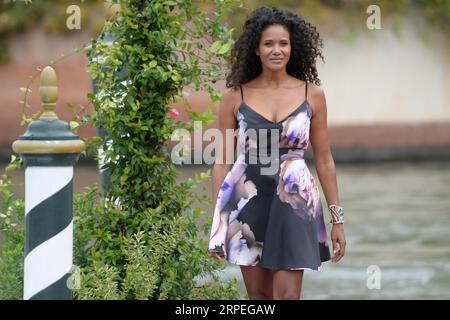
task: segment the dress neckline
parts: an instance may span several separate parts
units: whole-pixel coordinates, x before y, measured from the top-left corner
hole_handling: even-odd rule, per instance
[[[257,115],[264,120],[270,123],[275,124],[280,124],[286,120],[294,114],[299,110],[305,105],[309,108],[310,108],[309,103],[307,99],[305,99],[302,103],[291,112],[285,117],[281,120],[277,122],[275,122],[266,118],[266,117],[262,115],[246,103],[243,100],[241,103],[238,109],[239,111],[243,105],[247,107],[251,111]]]

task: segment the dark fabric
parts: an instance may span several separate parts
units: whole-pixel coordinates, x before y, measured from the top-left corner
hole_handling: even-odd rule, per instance
[[[316,181],[310,172],[304,159],[304,154],[309,144],[309,131],[312,112],[306,97],[307,89],[305,85],[305,100],[280,122],[274,122],[266,118],[242,100],[236,115],[238,127],[238,142],[241,152],[223,182],[216,203],[208,250],[224,254],[230,263],[241,265],[256,265],[271,269],[307,269],[320,270],[322,262],[331,260],[319,191]],[[263,173],[262,169],[273,169]],[[240,96],[244,98],[242,87]],[[257,134],[251,135],[252,130]],[[272,136],[277,139],[271,140]]]

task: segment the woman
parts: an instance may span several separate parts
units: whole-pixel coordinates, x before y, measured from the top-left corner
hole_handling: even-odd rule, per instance
[[[215,259],[224,259],[240,266],[249,299],[300,299],[303,270],[321,270],[323,261],[338,262],[345,254],[345,238],[343,224],[343,209],[339,204],[335,167],[327,137],[327,113],[325,96],[318,77],[315,63],[318,56],[323,59],[320,49],[322,42],[315,28],[294,13],[274,8],[261,7],[251,13],[245,23],[243,33],[236,42],[232,51],[233,64],[231,73],[227,78],[227,90],[222,99],[219,108],[219,126],[224,138],[223,148],[219,148],[213,170],[213,185],[214,213],[208,250]],[[305,162],[304,155],[310,141],[313,149],[315,164],[320,182],[324,191],[331,217],[331,237],[334,256],[330,256],[322,207],[318,187]],[[226,129],[238,129],[237,145],[241,151],[232,165],[226,161],[230,156],[234,160],[236,150],[228,148]],[[275,164],[276,171],[269,170]],[[258,132],[250,136],[249,131]]]

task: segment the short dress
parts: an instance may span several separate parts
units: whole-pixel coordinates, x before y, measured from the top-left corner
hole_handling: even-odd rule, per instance
[[[240,86],[242,100],[236,115],[238,135],[237,139],[239,151],[231,168],[225,177],[218,194],[214,211],[208,247],[209,252],[216,252],[230,263],[245,266],[256,266],[277,270],[296,270],[301,269],[322,270],[322,262],[330,260],[330,253],[319,190],[313,176],[310,172],[304,159],[304,155],[309,143],[310,121],[313,113],[307,99],[307,83],[305,83],[305,100],[282,121],[274,122],[265,118],[244,102],[243,88]]]

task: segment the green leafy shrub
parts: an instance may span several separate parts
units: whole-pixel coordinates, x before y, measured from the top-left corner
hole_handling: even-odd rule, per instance
[[[0,248],[0,300],[9,299],[21,299],[23,295],[23,274],[24,252],[24,232],[23,219],[25,211],[24,201],[21,199],[15,199],[11,189],[12,184],[11,177],[5,173],[0,176],[0,234],[4,243]],[[6,168],[7,172],[20,166],[20,160],[13,156],[11,164]]]
[[[130,299],[187,299],[206,298],[209,293],[222,298],[234,298],[238,296],[232,282],[224,285],[217,281],[206,284],[203,289],[197,287],[196,279],[215,272],[222,264],[210,258],[206,249],[207,243],[199,238],[199,228],[196,221],[202,211],[191,207],[196,196],[192,191],[194,180],[176,183],[177,170],[171,159],[167,144],[172,133],[179,128],[193,129],[195,124],[176,121],[169,116],[169,103],[179,100],[185,101],[190,120],[206,124],[215,120],[210,107],[204,114],[198,115],[192,111],[182,91],[189,87],[209,92],[212,100],[217,102],[221,96],[211,87],[214,81],[226,77],[223,73],[224,58],[230,51],[233,32],[219,19],[232,1],[214,0],[215,9],[209,13],[202,11],[191,1],[153,1],[151,5],[141,6],[141,0],[121,1],[122,10],[116,19],[108,22],[99,40],[93,41],[89,56],[88,70],[97,82],[98,95],[88,95],[94,107],[93,122],[107,132],[112,142],[101,141],[106,162],[102,169],[107,169],[110,175],[110,186],[105,191],[105,201],[98,208],[106,208],[95,215],[80,216],[78,230],[97,230],[94,234],[78,236],[79,241],[85,241],[79,247],[89,247],[89,252],[77,252],[83,274],[89,274],[89,280],[84,281],[78,298],[104,298],[102,291],[96,291],[96,284],[104,274],[95,269],[109,267],[110,275],[116,277],[117,290],[114,296]],[[110,45],[102,41],[108,36],[114,39]],[[202,178],[210,178],[208,173]]]
[[[125,237],[126,232],[117,231],[127,222],[128,213],[110,202],[105,202],[96,186],[92,186],[84,193],[74,197],[74,228],[75,232],[74,264],[81,267],[81,288],[73,291],[77,299],[146,299],[150,297],[156,299],[239,299],[235,279],[222,283],[216,274],[223,268],[223,264],[210,258],[205,249],[206,242],[199,237],[198,225],[199,209],[192,209],[189,214],[163,217],[159,216],[157,211],[149,210],[142,215],[142,220],[150,221],[151,228],[142,228],[134,234]],[[197,277],[209,277],[210,281],[200,285]]]

